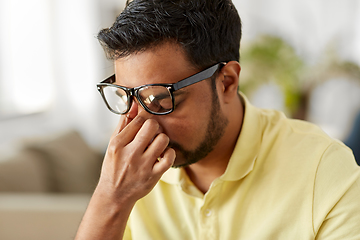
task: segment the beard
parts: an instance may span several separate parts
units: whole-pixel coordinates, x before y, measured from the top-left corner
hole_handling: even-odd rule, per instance
[[[175,142],[171,141],[170,140],[169,147],[178,150],[185,160],[179,164],[175,163],[173,167],[176,168],[185,167],[197,162],[206,157],[214,148],[224,134],[226,127],[228,124],[228,119],[222,114],[218,97],[215,90],[212,99],[212,107],[210,117],[208,121],[206,133],[204,138],[197,148],[194,150],[189,151],[184,149],[181,145]]]

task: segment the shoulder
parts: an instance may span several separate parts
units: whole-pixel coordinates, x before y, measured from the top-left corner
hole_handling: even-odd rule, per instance
[[[267,110],[259,109],[258,115],[260,119],[262,131],[261,145],[259,155],[262,156],[262,160],[278,167],[282,166],[287,169],[292,169],[296,172],[301,171],[301,175],[307,175],[315,181],[317,186],[322,185],[322,181],[329,182],[328,180],[320,180],[330,178],[337,179],[335,178],[349,179],[350,176],[359,174],[360,169],[357,165],[351,150],[341,142],[328,136],[321,128],[311,123],[305,121],[290,119],[286,117],[283,113],[272,110]]]
[[[314,124],[305,121],[287,118],[284,113],[274,110],[258,109],[258,114],[260,125],[262,129],[262,145],[265,146],[269,144],[277,149],[285,152],[290,151],[294,154],[298,151],[302,152],[302,156],[304,157],[306,153],[313,157],[315,153],[321,154],[332,144],[338,142],[326,134],[321,128]],[[317,156],[318,159],[321,156]]]
[[[359,226],[360,216],[360,168],[356,163],[351,150],[339,142],[334,142],[327,147],[319,162],[315,177],[313,193],[313,218],[314,230],[318,235],[320,240],[322,236],[340,236],[336,239],[349,239],[354,236],[360,237],[360,230]]]

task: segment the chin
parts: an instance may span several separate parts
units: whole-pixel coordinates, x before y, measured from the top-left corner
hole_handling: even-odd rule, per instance
[[[198,162],[198,161],[202,159],[188,159],[184,158],[178,159],[180,158],[176,157],[175,161],[172,167],[173,168],[182,168],[187,167],[193,164]]]
[[[186,159],[185,159],[182,157],[178,157],[178,152],[177,155],[175,156],[177,156],[172,167],[173,168],[179,168],[183,167],[188,166]]]

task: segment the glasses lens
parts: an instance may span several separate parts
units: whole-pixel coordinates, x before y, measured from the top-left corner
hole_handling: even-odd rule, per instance
[[[152,112],[157,113],[166,113],[171,111],[173,107],[173,103],[171,94],[168,88],[167,88],[163,86],[146,86],[138,90],[138,94],[140,99],[145,106]]]
[[[106,101],[111,109],[116,112],[120,114],[121,114],[127,111],[128,107],[128,99],[127,94],[123,89],[115,87],[109,86],[105,86],[103,89],[103,91]]]

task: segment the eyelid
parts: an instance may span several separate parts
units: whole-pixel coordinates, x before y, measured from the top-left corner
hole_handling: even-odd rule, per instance
[[[170,96],[171,95],[167,94],[163,93],[165,94],[161,94],[155,95],[155,98],[159,100],[160,100],[170,97]]]
[[[186,91],[182,91],[178,90],[178,91],[173,92],[173,96],[175,101],[175,104],[179,103],[179,101],[181,102],[187,97],[185,96],[189,93]]]
[[[173,95],[175,96],[184,95],[182,94],[187,94],[188,92],[184,89],[180,89],[175,91],[174,90]]]

